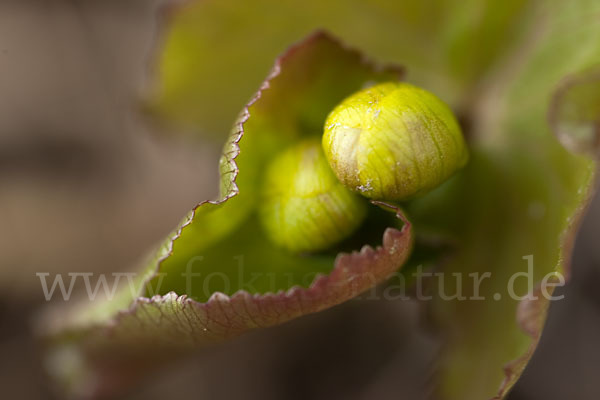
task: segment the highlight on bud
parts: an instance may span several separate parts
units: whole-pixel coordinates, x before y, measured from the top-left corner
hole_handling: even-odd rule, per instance
[[[406,83],[396,82],[387,82],[360,91],[343,100],[327,117],[322,143],[325,154],[332,169],[340,181],[349,188],[371,199],[397,201],[406,200],[425,193],[441,184],[468,162],[468,151],[460,128],[450,108],[432,93]]]
[[[325,157],[318,139],[302,141],[288,149],[274,159],[267,168],[261,192],[261,200],[259,210],[260,220],[268,235],[273,242],[293,252],[312,252],[327,249],[351,235],[359,226],[366,216],[367,202],[346,188],[333,174]]]

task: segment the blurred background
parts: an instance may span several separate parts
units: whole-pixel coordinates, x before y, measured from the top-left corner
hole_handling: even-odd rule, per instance
[[[163,238],[195,203],[217,195],[217,163],[220,147],[217,141],[192,140],[186,135],[169,135],[142,117],[138,105],[153,75],[151,49],[160,41],[156,31],[162,20],[157,13],[161,0],[0,0],[0,356],[0,385],[4,398],[36,399],[55,398],[42,371],[42,361],[31,332],[31,321],[45,304],[36,272],[124,271]],[[430,367],[439,346],[438,339],[422,328],[414,303],[358,300],[266,331],[256,332],[209,350],[170,369],[160,380],[154,380],[124,398],[143,399],[169,398],[172,394],[212,399],[239,398],[426,399]],[[600,384],[597,379],[600,360],[600,266],[600,197],[594,200],[576,241],[572,279],[561,292],[566,298],[552,304],[547,326],[535,355],[509,399],[600,399]]]

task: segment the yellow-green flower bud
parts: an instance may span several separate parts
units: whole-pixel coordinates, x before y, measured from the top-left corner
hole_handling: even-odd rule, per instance
[[[352,190],[372,199],[400,201],[425,193],[444,182],[468,161],[468,152],[460,127],[448,106],[431,93],[406,83],[388,82],[362,90],[348,97],[331,112],[326,120],[323,141],[323,148],[330,165],[339,180]]]
[[[359,227],[366,214],[366,204],[365,200],[351,192],[335,177],[323,153],[318,139],[302,142],[286,150],[272,161],[267,169],[261,193],[261,201],[259,209],[260,219],[270,239],[277,244],[293,252],[311,252],[327,249],[349,236]]]

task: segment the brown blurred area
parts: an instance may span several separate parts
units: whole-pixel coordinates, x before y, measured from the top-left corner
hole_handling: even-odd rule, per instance
[[[215,195],[218,149],[214,144],[187,141],[160,131],[139,116],[138,101],[147,89],[152,73],[148,66],[156,39],[155,30],[160,21],[155,12],[161,0],[0,0],[0,355],[0,398],[38,399],[55,398],[42,371],[42,363],[31,333],[31,320],[44,304],[36,272],[125,271],[165,236],[194,204]],[[272,329],[252,333],[232,342],[208,350],[167,370],[160,379],[150,379],[144,388],[124,396],[133,399],[163,399],[178,396],[213,399],[239,398],[252,399],[428,399],[429,372],[439,346],[436,338],[422,328],[413,303],[358,300]],[[600,269],[600,199],[595,199],[576,242],[572,281],[562,290],[566,299],[554,303],[539,349],[509,399],[600,399],[600,385],[597,379],[600,363]]]
[[[44,300],[36,272],[128,271],[148,251],[167,235],[191,207],[201,200],[215,196],[218,154],[218,148],[198,143],[183,143],[168,137],[142,119],[137,109],[152,72],[149,67],[156,36],[158,0],[101,1],[33,0],[1,0],[0,5],[0,355],[0,398],[44,398],[49,396],[41,372],[39,357],[31,339],[30,322]]]

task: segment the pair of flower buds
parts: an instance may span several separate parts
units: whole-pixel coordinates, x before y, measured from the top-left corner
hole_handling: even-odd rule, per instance
[[[448,106],[431,93],[406,83],[387,82],[359,91],[342,101],[327,117],[322,138],[303,141],[292,146],[277,157],[268,165],[262,189],[260,219],[268,235],[273,242],[293,252],[313,252],[328,249],[351,235],[361,224],[366,216],[368,204],[365,198],[384,201],[404,201],[423,194],[442,184],[468,161],[468,152],[460,127]]]

